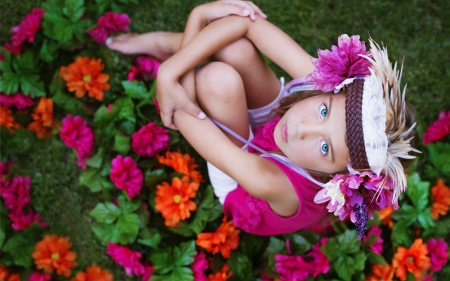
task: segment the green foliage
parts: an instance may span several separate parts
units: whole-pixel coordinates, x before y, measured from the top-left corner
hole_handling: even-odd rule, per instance
[[[192,239],[192,241],[181,243],[179,247],[176,246],[172,248],[161,248],[153,250],[150,254],[150,260],[154,266],[155,270],[154,276],[152,276],[152,279],[159,280],[186,281],[193,281],[193,273],[190,266],[194,259],[195,253],[195,243]]]
[[[429,154],[429,159],[432,165],[427,166],[427,173],[429,177],[436,178],[445,178],[446,180],[450,180],[450,143],[446,142],[436,142],[428,145],[427,147]]]

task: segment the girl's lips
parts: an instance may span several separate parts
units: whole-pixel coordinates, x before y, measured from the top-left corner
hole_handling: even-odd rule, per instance
[[[288,132],[287,123],[286,123],[282,126],[281,131],[281,136],[283,140],[287,143],[288,143]]]

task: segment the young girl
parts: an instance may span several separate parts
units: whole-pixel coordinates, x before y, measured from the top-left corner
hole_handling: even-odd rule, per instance
[[[279,29],[259,16],[250,21],[243,11],[241,1],[226,1],[239,6],[215,2],[196,7],[189,17],[184,34],[153,33],[136,36],[123,36],[108,41],[109,48],[129,53],[147,53],[167,60],[162,64],[158,72],[157,93],[164,125],[178,129],[190,143],[208,162],[210,180],[227,216],[232,218],[237,226],[248,232],[260,235],[280,234],[306,228],[318,222],[330,211],[342,219],[349,214],[361,234],[365,229],[365,218],[397,201],[399,194],[406,186],[404,171],[415,150],[411,141],[415,124],[400,89],[400,75],[391,66],[385,49],[381,50],[372,40],[368,53],[359,37],[342,35],[339,39],[339,47],[333,46],[333,53],[319,50],[319,59],[313,59],[294,41]],[[255,47],[296,79],[284,87],[284,78],[279,82]],[[209,118],[202,119],[202,113],[187,99],[197,102]],[[324,185],[318,178],[334,175],[333,179]],[[247,6],[251,14],[263,14],[253,6]],[[301,96],[292,92],[317,89]],[[225,130],[225,134],[212,122],[211,117]],[[236,14],[242,17],[231,16],[212,21],[228,14]],[[215,61],[205,64],[208,57]]]

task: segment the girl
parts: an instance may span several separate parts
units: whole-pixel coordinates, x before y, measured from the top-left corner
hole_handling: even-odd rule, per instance
[[[122,36],[108,41],[109,48],[129,53],[146,52],[155,56],[169,57],[161,66],[158,73],[157,94],[163,121],[166,126],[177,128],[190,143],[208,162],[210,180],[227,216],[232,217],[236,226],[248,232],[260,235],[282,234],[308,227],[320,221],[329,210],[342,218],[349,214],[362,236],[365,229],[365,218],[370,217],[373,210],[379,210],[397,201],[398,196],[405,187],[404,169],[412,157],[411,152],[416,151],[411,140],[415,124],[400,89],[400,77],[387,59],[387,52],[372,41],[369,53],[358,37],[342,35],[339,39],[339,47],[334,46],[333,53],[319,50],[319,59],[314,59],[286,34],[259,16],[249,21],[241,7],[219,2],[213,2],[195,8],[189,17],[184,34],[154,33],[133,37]],[[284,87],[284,79],[279,82],[255,47],[293,77],[299,77]],[[186,99],[198,103],[204,112],[225,130],[225,135],[208,117],[201,121],[202,113]],[[317,180],[321,177],[334,175],[333,179],[325,184]],[[250,14],[263,14],[253,6],[249,6]],[[314,90],[303,95],[290,95],[295,91]],[[226,14],[236,14],[242,17],[232,16],[209,22]],[[199,65],[210,56],[217,61]],[[236,5],[251,5],[238,1],[226,1]],[[274,109],[279,115],[270,114]],[[256,150],[261,154],[250,153]]]

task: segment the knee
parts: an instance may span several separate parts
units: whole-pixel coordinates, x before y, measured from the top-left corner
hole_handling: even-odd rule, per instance
[[[223,102],[226,102],[241,98],[245,94],[242,79],[236,70],[227,64],[220,62],[211,62],[199,69],[196,75],[196,85],[198,98],[201,100],[205,100],[205,98],[219,100]]]
[[[252,57],[259,54],[257,50],[251,42],[251,41],[246,38],[242,38],[229,45],[215,54],[215,58],[220,61],[224,62],[231,65],[241,64],[246,62]]]

